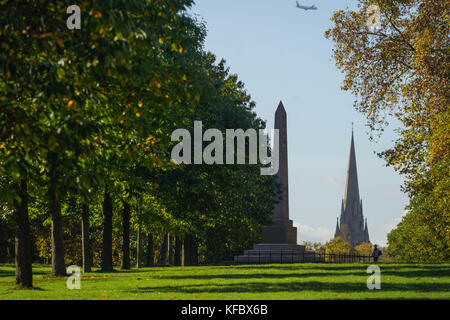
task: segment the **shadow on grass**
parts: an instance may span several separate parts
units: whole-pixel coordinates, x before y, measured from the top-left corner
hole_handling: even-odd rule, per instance
[[[362,268],[357,270],[352,269],[347,272],[329,272],[326,269],[321,272],[307,272],[285,273],[260,273],[224,274],[188,274],[164,276],[159,276],[158,279],[179,280],[197,279],[201,280],[222,279],[239,279],[262,278],[274,279],[291,278],[322,277],[360,276],[367,277],[366,268]],[[403,270],[395,271],[390,271],[381,269],[382,276],[389,276],[413,278],[432,277],[450,277],[450,270],[421,270],[401,271]],[[259,269],[254,271],[260,271]]]
[[[142,273],[159,271],[164,270],[170,270],[171,267],[142,267],[138,269],[134,268],[128,269],[122,269],[120,267],[116,268],[112,269],[114,270],[102,270],[100,269],[91,271],[91,273],[118,273]]]
[[[340,283],[312,281],[307,281],[301,282],[300,281],[287,283],[259,282],[238,283],[217,285],[205,284],[198,284],[186,286],[168,286],[144,287],[126,291],[134,294],[135,293],[168,292],[172,292],[192,294],[219,293],[265,293],[292,292],[311,291],[315,292],[330,291],[341,293],[369,292],[368,291],[365,281],[361,283]],[[385,292],[388,291],[411,292],[448,292],[448,283],[418,283],[400,284],[387,283],[382,285],[381,290]]]
[[[45,289],[38,287],[24,288],[26,287],[14,287],[14,290],[18,290],[31,291],[46,291]]]
[[[322,270],[333,271],[356,270],[365,270],[370,264],[356,264],[352,265],[348,264],[335,266],[337,265],[318,264],[313,266],[309,265],[300,265],[257,265],[233,266],[237,270],[244,270],[248,269],[258,271],[262,269],[269,270],[273,269],[280,270],[298,271],[307,270]],[[439,274],[450,276],[450,265],[405,265],[383,264],[377,264],[383,272],[397,271],[393,273],[412,272],[427,272],[431,277],[435,273],[441,273]],[[223,268],[228,270],[229,268]],[[414,270],[407,270],[412,269]]]
[[[0,269],[0,278],[3,277],[15,277],[15,272],[14,268],[13,270],[6,270]]]
[[[15,269],[8,270],[0,269],[0,278],[5,277],[15,277]],[[33,270],[33,275],[44,275],[48,274],[47,272],[37,271]]]
[[[317,263],[309,263],[307,264],[257,264],[235,265],[231,265],[237,269],[315,269],[315,270],[323,267],[327,269],[334,270],[339,270],[353,268],[357,268],[366,267],[373,264],[377,265],[381,268],[391,268],[428,269],[450,269],[450,264],[418,264],[420,265],[412,264],[398,264],[376,263],[365,263],[339,264]],[[230,268],[230,266],[218,266],[218,268]]]

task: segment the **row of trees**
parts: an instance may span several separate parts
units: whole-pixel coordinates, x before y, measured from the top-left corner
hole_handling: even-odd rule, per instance
[[[348,254],[352,254],[364,256],[371,256],[373,249],[373,245],[370,243],[363,243],[353,248],[349,242],[340,237],[337,237],[330,240],[323,244],[320,242],[303,241],[306,251],[314,251],[319,253],[330,254],[342,254],[346,255]],[[383,248],[379,248],[383,251],[386,250]]]
[[[380,154],[388,164],[405,176],[404,191],[410,196],[409,212],[398,226],[388,235],[389,253],[399,260],[433,262],[450,261],[450,223],[449,192],[450,145],[449,78],[450,63],[448,30],[450,1],[418,0],[359,0],[357,11],[337,11],[333,17],[334,25],[325,35],[335,43],[334,56],[337,66],[345,75],[343,89],[353,92],[357,98],[355,102],[356,109],[365,115],[374,134],[381,133],[392,117],[402,124],[397,130],[399,137],[393,148]],[[380,10],[380,28],[368,28],[369,16],[373,17],[368,9],[370,5],[377,5]]]
[[[256,241],[261,225],[269,223],[273,199],[279,189],[272,177],[259,175],[260,165],[176,165],[170,160],[171,134],[177,128],[192,128],[194,120],[202,120],[205,127],[221,129],[230,128],[259,129],[265,126],[252,110],[254,106],[237,76],[230,74],[223,61],[216,63],[214,56],[203,49],[205,26],[186,13],[193,1],[181,0],[100,2],[78,1],[82,13],[81,30],[69,30],[65,27],[67,2],[26,1],[3,1],[0,5],[0,159],[1,241],[7,242],[13,226],[15,239],[16,281],[18,286],[31,287],[33,252],[45,257],[45,252],[51,253],[52,275],[65,276],[67,257],[76,261],[74,252],[82,252],[83,268],[89,272],[92,261],[99,261],[103,271],[111,271],[118,256],[123,269],[130,268],[130,250],[140,257],[141,235],[146,235],[147,244],[160,239],[159,255],[165,254],[168,245],[173,243],[177,262],[183,242],[185,260],[192,264],[198,261],[198,247],[202,248],[209,260],[217,260]],[[81,226],[81,244],[72,242],[79,234],[77,226]],[[168,241],[169,234],[173,236],[174,241]]]

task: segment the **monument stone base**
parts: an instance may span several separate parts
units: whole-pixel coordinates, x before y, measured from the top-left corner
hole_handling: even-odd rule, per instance
[[[297,244],[297,228],[293,226],[293,220],[274,220],[274,224],[270,226],[264,226],[262,230],[262,243],[267,244]]]
[[[306,262],[314,260],[314,256],[312,253],[305,250],[305,246],[297,244],[297,228],[292,225],[292,220],[275,220],[273,225],[263,227],[262,238],[262,243],[254,245],[253,249],[247,250],[244,251],[243,255],[233,257],[236,263],[287,263]]]
[[[304,245],[290,244],[256,244],[253,249],[244,251],[243,255],[237,256],[234,257],[234,263],[258,263],[262,264],[271,263],[289,263],[312,262],[319,262],[314,252],[306,251]]]

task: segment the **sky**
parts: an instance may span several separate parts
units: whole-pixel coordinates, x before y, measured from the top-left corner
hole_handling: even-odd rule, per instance
[[[306,11],[295,8],[295,0],[197,0],[189,12],[205,22],[208,31],[205,46],[206,50],[213,52],[219,59],[224,58],[232,73],[236,73],[256,103],[255,113],[267,123],[268,129],[273,128],[274,114],[279,102],[283,102],[287,115],[290,217],[298,228],[298,242],[309,241],[327,242],[333,236],[344,192],[353,121],[360,195],[363,203],[363,214],[368,220],[369,235],[372,243],[386,245],[387,233],[395,227],[403,215],[409,198],[399,190],[404,179],[375,154],[392,146],[396,136],[391,127],[375,142],[369,141],[369,133],[364,116],[353,108],[354,96],[349,92],[341,91],[343,76],[336,67],[332,56],[333,42],[324,38],[325,31],[332,26],[331,17],[334,11],[355,8],[356,1],[307,0],[299,1],[301,5],[316,5],[319,9]]]

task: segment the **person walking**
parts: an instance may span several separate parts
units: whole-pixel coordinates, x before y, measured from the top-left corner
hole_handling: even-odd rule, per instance
[[[381,249],[380,251],[377,247],[377,245],[374,245],[374,249],[372,253],[372,257],[374,258],[374,262],[377,262],[379,257],[382,255]]]

